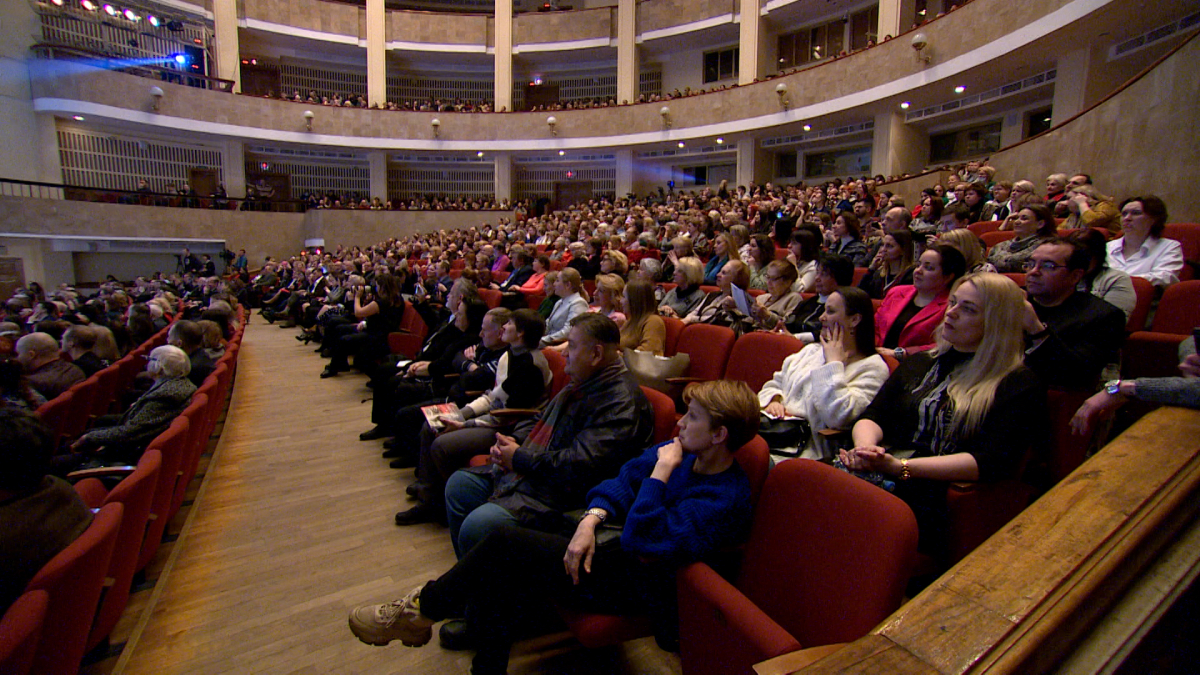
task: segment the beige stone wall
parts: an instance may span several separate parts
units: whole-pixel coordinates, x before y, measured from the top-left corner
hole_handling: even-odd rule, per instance
[[[451,17],[441,14],[427,12],[395,10],[387,12],[387,26],[386,39],[390,41],[400,41],[436,44],[462,44],[483,46],[488,44],[489,17],[485,15],[455,15]]]
[[[889,82],[921,70],[906,39],[896,39],[859,53],[781,78],[716,93],[676,100],[670,103],[676,127],[689,127],[776,113],[779,105],[774,90],[779,81],[788,83],[793,108],[813,104]],[[436,116],[441,120],[441,139],[450,140],[546,139],[545,115],[518,113],[498,115],[411,113],[318,107],[313,132],[379,138],[430,138],[429,122]],[[236,96],[176,85],[162,85],[168,91],[160,111],[165,115],[287,131],[303,131],[303,104]],[[933,63],[946,61],[987,42],[1003,38],[1016,29],[1070,1],[1048,0],[1043,3],[1016,3],[998,15],[994,10],[998,0],[978,0],[923,28],[937,48]],[[57,97],[102,103],[120,108],[144,109],[148,104],[145,79],[58,62],[31,62],[34,97]],[[657,103],[606,109],[556,112],[559,137],[589,137],[660,131],[661,125]],[[1085,24],[1070,30],[1086,31]]]
[[[302,248],[306,239],[324,238],[326,247],[366,245],[419,232],[464,228],[513,217],[512,212],[499,211],[491,212],[416,211],[406,212],[340,211],[310,211],[306,213],[271,213],[190,209],[0,197],[0,243],[10,246],[8,256],[24,258],[27,280],[46,280],[54,283],[73,282],[74,272],[70,264],[70,254],[52,255],[45,239],[4,238],[7,233],[53,236],[126,237],[169,239],[223,239],[231,250],[245,248],[251,261],[261,261],[268,255],[278,258],[290,256]]]
[[[1171,222],[1200,222],[1200,193],[1195,189],[1194,168],[1200,153],[1200,123],[1195,111],[1200,110],[1200,39],[1194,38],[1147,75],[1092,110],[1051,132],[991,155],[991,161],[1002,179],[1028,179],[1040,186],[1048,173],[1084,171],[1092,175],[1099,189],[1119,199],[1141,193],[1157,194],[1167,202]]]
[[[646,0],[638,4],[638,33],[658,30],[735,12],[740,5],[736,0]]]
[[[290,0],[242,0],[243,17],[310,30],[366,38],[361,28],[361,16],[364,10],[351,4],[315,1],[303,2],[294,2]]]
[[[562,12],[530,13],[520,14],[514,18],[514,45],[537,43],[614,37],[612,9],[606,7],[593,9]]]

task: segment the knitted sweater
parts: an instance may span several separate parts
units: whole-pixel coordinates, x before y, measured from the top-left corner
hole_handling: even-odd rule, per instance
[[[608,512],[610,520],[624,523],[621,541],[624,550],[635,554],[678,563],[702,559],[709,553],[737,545],[748,536],[752,515],[751,492],[748,478],[736,462],[724,472],[713,475],[702,475],[691,471],[697,457],[686,453],[681,465],[673,472],[666,483],[649,478],[657,462],[659,448],[671,440],[649,448],[640,456],[625,463],[617,477],[601,482],[588,493],[588,508],[601,508]]]

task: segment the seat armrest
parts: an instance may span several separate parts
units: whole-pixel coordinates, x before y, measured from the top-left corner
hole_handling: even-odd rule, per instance
[[[123,466],[107,466],[80,470],[69,473],[66,478],[70,483],[88,478],[119,477],[127,476],[136,470],[136,466],[121,465]]]

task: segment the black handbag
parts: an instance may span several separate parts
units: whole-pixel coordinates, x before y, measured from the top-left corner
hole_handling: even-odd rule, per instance
[[[761,414],[758,433],[764,440],[774,453],[790,456],[798,456],[808,443],[812,435],[811,427],[808,421],[802,418],[786,419],[774,419]]]

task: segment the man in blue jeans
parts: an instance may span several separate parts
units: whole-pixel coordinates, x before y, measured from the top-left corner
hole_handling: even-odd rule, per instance
[[[654,428],[653,409],[621,358],[619,329],[609,317],[587,312],[572,319],[565,371],[571,380],[537,417],[518,426],[511,437],[497,433],[490,465],[461,470],[451,476],[446,487],[447,518],[456,555],[460,559],[500,524],[510,523],[546,532],[560,532],[567,524],[562,513],[583,507],[588,490],[606,479],[616,476],[622,465],[650,445]],[[442,645],[451,647],[463,644],[462,623],[451,622],[442,628]]]

